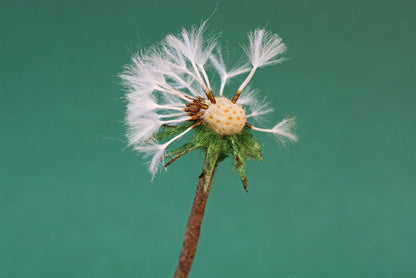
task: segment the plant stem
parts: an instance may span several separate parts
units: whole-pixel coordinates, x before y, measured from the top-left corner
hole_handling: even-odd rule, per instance
[[[197,247],[198,242],[200,234],[200,229],[203,218],[206,205],[211,186],[215,171],[215,166],[209,181],[208,189],[204,194],[204,186],[206,174],[206,170],[207,160],[205,160],[204,166],[200,175],[191,211],[188,221],[182,248],[174,278],[184,278],[188,277],[193,261]]]

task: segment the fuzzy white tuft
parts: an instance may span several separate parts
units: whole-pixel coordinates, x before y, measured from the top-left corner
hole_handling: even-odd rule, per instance
[[[150,161],[148,162],[149,164],[149,171],[152,175],[152,179],[153,179],[161,167],[164,163],[164,156],[166,148],[166,146],[164,145],[156,144],[158,143],[154,142],[153,143],[145,145],[135,147],[136,150],[141,152],[145,154],[146,157],[151,157]]]
[[[211,38],[207,40],[203,40],[205,21],[199,28],[193,27],[190,30],[182,29],[180,36],[168,35],[165,39],[164,49],[173,62],[181,66],[183,70],[189,74],[192,74],[205,91],[211,90],[210,83],[206,72],[204,66],[216,44],[215,38]],[[190,63],[190,67],[188,68],[186,61]]]
[[[189,30],[183,28],[180,36],[168,35],[165,39],[166,46],[171,49],[176,51],[178,55],[184,57],[191,63],[199,64],[204,65],[208,58],[211,52],[214,48],[216,44],[215,40],[211,40],[210,42],[205,42],[203,38],[205,23],[203,23],[199,28],[193,27]]]
[[[297,136],[293,132],[296,126],[296,122],[295,118],[291,118],[289,119],[285,119],[281,121],[281,122],[277,124],[271,129],[257,128],[259,127],[252,126],[252,129],[258,131],[274,134],[277,139],[282,143],[285,144],[289,142],[295,142],[298,140]]]
[[[264,118],[261,116],[263,116],[270,113],[274,111],[274,108],[270,107],[270,103],[268,102],[266,97],[263,98],[259,97],[259,93],[257,91],[246,88],[243,93],[241,97],[238,99],[237,103],[244,106],[246,109],[247,114],[247,118],[253,118],[257,121],[261,122]]]
[[[273,127],[272,132],[282,143],[291,142],[297,142],[298,140],[297,136],[294,134],[294,130],[296,127],[296,122],[295,118],[291,118],[289,119],[285,119]]]
[[[284,53],[287,49],[281,38],[276,34],[268,32],[263,29],[257,29],[248,34],[249,40],[249,48],[244,48],[245,52],[249,57],[250,61],[254,68],[256,68],[274,64],[282,61],[280,55]]]
[[[134,94],[138,96],[145,96],[150,94],[160,86],[166,82],[163,75],[157,72],[153,71],[149,64],[146,63],[140,53],[137,53],[132,59],[132,64],[127,66],[126,67],[124,73],[120,75],[127,90],[130,94]]]
[[[145,143],[153,137],[157,132],[160,128],[161,124],[156,113],[154,112],[149,112],[145,115],[135,117],[135,115],[131,113],[126,117],[126,122],[128,126],[127,134],[129,145],[139,146]]]

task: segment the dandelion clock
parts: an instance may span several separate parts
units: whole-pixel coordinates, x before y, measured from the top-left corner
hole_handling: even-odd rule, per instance
[[[259,127],[252,124],[253,118],[260,118],[273,111],[263,98],[247,87],[256,72],[261,67],[277,64],[283,61],[282,54],[286,52],[286,47],[279,36],[262,29],[256,29],[248,34],[248,45],[243,49],[248,58],[248,63],[229,67],[225,65],[219,46],[214,37],[204,37],[205,22],[199,27],[184,29],[177,35],[167,35],[160,44],[137,53],[121,75],[126,92],[127,106],[126,122],[129,145],[149,159],[149,170],[153,178],[161,170],[192,150],[201,150],[205,155],[202,172],[200,175],[193,204],[187,226],[175,277],[187,277],[191,268],[197,245],[204,211],[216,168],[226,158],[233,158],[235,167],[240,176],[243,187],[247,192],[246,162],[248,159],[261,160],[262,156],[261,148],[252,135],[256,132],[270,133],[282,143],[298,141],[293,131],[295,124],[295,118],[283,119],[272,127]],[[230,94],[231,87],[226,85],[229,80],[241,75],[242,84]],[[172,150],[172,142],[182,141],[181,147]],[[214,90],[212,86],[213,78],[219,79],[218,89]],[[218,77],[210,76],[207,71],[208,67],[215,73]],[[185,134],[190,134],[188,142],[183,142]]]

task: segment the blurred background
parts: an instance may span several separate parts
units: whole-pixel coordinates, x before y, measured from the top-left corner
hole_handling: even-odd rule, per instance
[[[264,149],[264,161],[248,163],[249,194],[245,193],[229,159],[218,170],[208,202],[201,239],[190,277],[416,277],[416,159],[415,28],[415,1],[136,1],[0,1],[0,277],[173,277],[203,157],[202,153],[191,153],[170,166],[167,173],[160,174],[151,182],[142,158],[127,147],[123,122],[125,105],[118,75],[135,52],[160,41],[166,34],[178,32],[182,26],[198,25],[216,10],[209,22],[209,31],[221,33],[220,43],[229,50],[226,59],[230,65],[245,58],[240,46],[247,44],[247,32],[257,27],[264,27],[281,35],[288,47],[288,62],[259,70],[252,83],[277,109],[263,126],[270,126],[288,115],[298,117],[300,142],[287,148],[280,147],[270,135],[256,134]]]

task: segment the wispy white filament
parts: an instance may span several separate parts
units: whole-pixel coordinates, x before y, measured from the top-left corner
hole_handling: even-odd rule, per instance
[[[165,53],[161,52],[155,51],[152,56],[148,57],[148,63],[153,66],[153,71],[165,76],[165,78],[170,79],[176,83],[173,87],[180,88],[184,88],[188,90],[192,95],[196,96],[200,95],[194,87],[192,87],[192,82],[188,81],[189,77],[195,80],[195,75],[187,68],[185,59],[178,59],[171,61],[166,58],[172,57],[170,53],[168,48],[165,47],[164,49]],[[183,76],[186,74],[188,76]]]
[[[161,121],[161,124],[176,124],[184,122],[189,120],[190,119],[189,115],[188,117],[184,117],[177,119],[169,120]]]
[[[270,107],[269,103],[265,97],[263,98],[259,97],[259,93],[255,91],[248,88],[246,88],[243,93],[242,95],[243,96],[238,99],[237,103],[244,106],[246,109],[246,114],[247,118],[253,118],[258,121],[260,122],[263,118],[261,117],[274,111],[274,108]]]
[[[226,84],[228,80],[234,77],[246,72],[250,70],[250,68],[246,65],[237,66],[229,71],[227,71],[226,66],[224,61],[220,50],[218,50],[218,54],[216,55],[211,55],[210,58],[212,64],[217,71],[220,76],[221,82],[219,93],[219,96],[223,96],[223,92]]]
[[[192,73],[205,92],[211,91],[211,89],[208,77],[204,68],[204,66],[209,56],[216,45],[216,41],[212,39],[206,42],[203,40],[203,35],[205,23],[204,23],[198,28],[193,27],[189,30],[183,29],[180,36],[168,35],[165,40],[165,49],[169,53],[169,57],[180,64],[185,68],[187,73]],[[189,69],[187,66],[185,60],[187,60],[191,66]],[[201,72],[204,77],[201,76]]]
[[[294,118],[290,118],[292,119],[285,119],[279,123],[275,125],[272,129],[268,129],[260,128],[252,126],[252,129],[258,131],[262,132],[271,133],[275,135],[277,139],[279,139],[283,144],[289,141],[290,142],[295,142],[299,139],[297,137],[293,132],[294,127],[295,129],[296,123],[296,122]]]
[[[166,118],[179,117],[183,117],[188,116],[186,112],[185,114],[184,112],[182,113],[169,114],[159,115],[160,120],[161,119]],[[186,118],[189,119],[189,117]]]

